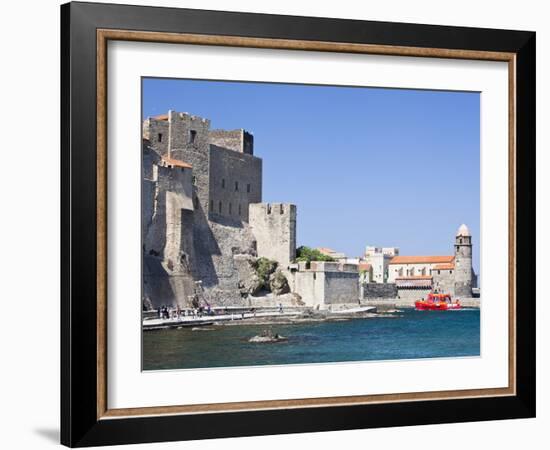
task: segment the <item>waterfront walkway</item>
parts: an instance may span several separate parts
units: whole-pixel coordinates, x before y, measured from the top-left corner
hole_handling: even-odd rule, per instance
[[[149,330],[189,327],[195,327],[219,324],[228,324],[245,321],[252,322],[259,320],[270,320],[277,321],[281,319],[301,319],[314,318],[318,319],[342,318],[357,318],[374,312],[376,308],[372,306],[366,306],[334,311],[328,311],[316,312],[312,315],[307,313],[303,308],[298,308],[294,309],[290,308],[280,311],[251,311],[236,313],[235,312],[222,314],[189,315],[170,318],[145,318],[143,321],[143,330]]]

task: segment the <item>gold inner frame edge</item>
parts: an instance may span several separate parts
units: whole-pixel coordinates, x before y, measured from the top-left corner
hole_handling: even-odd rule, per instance
[[[515,165],[516,153],[515,140],[516,118],[516,53],[452,49],[397,46],[317,41],[258,38],[232,36],[153,32],[109,29],[98,29],[96,50],[97,114],[97,272],[97,419],[113,419],[125,417],[229,412],[358,405],[418,401],[507,396],[516,395],[516,291],[516,176]],[[508,387],[498,388],[405,393],[255,401],[190,405],[156,406],[133,408],[108,409],[107,400],[107,186],[107,44],[109,40],[258,48],[286,50],[373,54],[396,56],[423,57],[480,60],[508,62],[509,84],[509,181],[508,185],[509,209],[509,231],[508,236],[509,258],[509,323],[509,352]]]

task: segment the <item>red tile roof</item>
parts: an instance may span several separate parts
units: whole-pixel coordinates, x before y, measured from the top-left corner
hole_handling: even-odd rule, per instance
[[[168,114],[160,114],[162,115],[153,116],[150,118],[157,120],[163,121],[167,121],[168,119]]]
[[[396,277],[396,280],[412,280],[416,279],[427,280],[432,279],[432,276],[428,275],[420,275],[418,276],[412,276],[400,277]]]
[[[165,157],[161,157],[164,163],[170,166],[184,168],[192,168],[192,165],[183,161],[164,156]]]
[[[359,270],[363,270],[370,271],[372,267],[372,265],[368,263],[359,263],[358,266]]]
[[[443,264],[447,263],[448,265],[454,261],[454,256],[395,256],[390,260],[389,264],[420,264],[422,263]]]
[[[455,267],[454,263],[446,263],[444,264],[438,264],[434,266],[434,269],[437,270],[450,270],[455,268]]]

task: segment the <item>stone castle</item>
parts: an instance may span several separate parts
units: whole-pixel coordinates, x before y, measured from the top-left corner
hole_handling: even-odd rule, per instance
[[[460,229],[455,241],[455,255],[451,260],[421,267],[423,262],[403,261],[399,265],[395,251],[390,257],[387,250],[382,258],[384,275],[377,286],[370,283],[360,286],[359,264],[350,264],[346,259],[335,262],[295,263],[297,207],[289,203],[262,203],[262,159],[255,156],[253,135],[242,129],[229,131],[210,129],[210,120],[186,113],[170,111],[166,114],[148,118],[143,122],[142,171],[142,301],[145,309],[155,309],[163,305],[184,308],[196,306],[197,290],[201,291],[210,306],[251,306],[259,286],[255,264],[261,256],[276,261],[284,286],[275,293],[277,298],[263,299],[264,305],[270,302],[325,308],[335,304],[352,303],[369,297],[371,291],[375,297],[387,297],[389,291],[379,295],[382,284],[397,295],[399,284],[422,283],[422,271],[429,270],[430,288],[444,290],[452,288],[453,295],[470,297],[474,283],[471,256],[472,244],[470,235],[465,225]],[[372,261],[378,261],[374,252]]]
[[[270,204],[262,203],[262,160],[254,155],[253,135],[243,130],[211,130],[209,120],[185,113],[170,111],[165,115],[147,118],[143,123],[142,212],[143,288],[143,300],[146,306],[156,308],[162,305],[175,305],[188,308],[199,281],[202,290],[207,291],[210,302],[216,305],[241,305],[247,285],[254,276],[251,267],[255,257],[262,256],[276,260],[284,271],[296,255],[296,205],[282,203]]]

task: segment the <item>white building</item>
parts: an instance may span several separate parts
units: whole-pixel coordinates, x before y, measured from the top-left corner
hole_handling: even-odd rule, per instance
[[[395,256],[399,255],[399,249],[396,247],[381,247],[367,246],[366,249],[363,261],[371,265],[372,269],[372,281],[378,283],[383,283],[388,282],[388,275],[389,277],[388,269],[389,263]]]
[[[360,282],[368,283],[372,283],[373,281],[373,272],[372,265],[368,263],[360,261],[358,264],[358,268],[360,276]]]
[[[389,270],[388,282],[395,283],[400,287],[422,287],[431,288],[434,272],[437,273],[443,270],[452,272],[454,270],[455,256],[395,256],[389,263]]]

